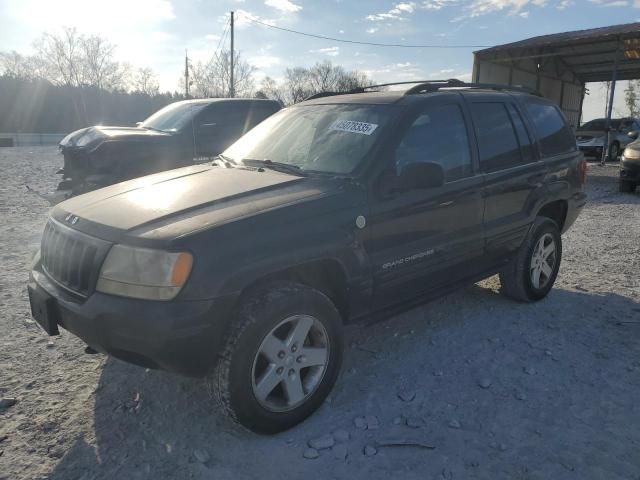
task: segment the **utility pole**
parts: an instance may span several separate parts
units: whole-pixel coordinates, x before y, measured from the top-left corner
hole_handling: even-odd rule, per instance
[[[234,98],[235,94],[234,87],[234,13],[235,12],[231,11],[230,20],[230,84],[229,89],[230,97]]]
[[[189,94],[189,77],[188,56],[188,52],[186,48],[185,50],[185,74],[184,72],[185,80],[185,98],[188,99],[190,95]]]

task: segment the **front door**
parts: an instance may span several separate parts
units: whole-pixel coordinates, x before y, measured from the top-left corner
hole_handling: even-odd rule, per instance
[[[470,141],[470,120],[458,95],[450,95],[445,98],[432,98],[414,112],[405,130],[399,137],[390,159],[389,167],[382,173],[379,184],[370,195],[370,235],[366,246],[372,262],[375,296],[382,306],[401,301],[456,280],[462,275],[468,274],[473,260],[482,256],[483,250],[482,216],[483,206],[481,195],[482,177],[476,174],[475,154]],[[440,187],[399,192],[389,191],[384,185],[392,185],[405,167],[413,162],[431,162],[441,164],[446,182]]]

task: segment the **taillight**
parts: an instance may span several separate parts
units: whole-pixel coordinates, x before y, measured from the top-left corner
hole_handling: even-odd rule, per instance
[[[580,181],[582,185],[586,184],[586,179],[587,175],[588,165],[585,159],[583,158],[579,161],[578,168],[578,169]]]

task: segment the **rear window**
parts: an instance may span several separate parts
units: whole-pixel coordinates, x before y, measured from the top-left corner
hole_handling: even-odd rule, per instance
[[[527,111],[535,127],[543,156],[553,156],[574,151],[577,149],[575,138],[558,109],[552,105],[530,101],[527,104]]]

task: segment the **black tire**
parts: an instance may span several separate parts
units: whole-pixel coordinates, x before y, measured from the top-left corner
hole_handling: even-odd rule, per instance
[[[636,187],[635,183],[627,180],[622,180],[622,178],[619,182],[619,191],[623,193],[632,193],[635,191]]]
[[[562,245],[560,232],[557,223],[546,217],[537,217],[530,229],[528,234],[513,260],[500,272],[501,290],[504,295],[520,302],[530,302],[537,301],[545,297],[552,288],[558,273],[562,255]],[[536,247],[540,239],[548,233],[555,242],[555,250],[554,263],[551,274],[547,278],[546,282],[538,288],[534,287],[531,271],[531,266]]]
[[[342,320],[335,306],[327,296],[312,288],[292,282],[279,282],[256,290],[243,299],[237,315],[228,335],[223,351],[215,369],[209,377],[212,393],[223,410],[230,418],[256,433],[271,434],[286,430],[301,422],[313,413],[323,402],[332,389],[337,379],[342,361],[343,345]],[[325,329],[328,348],[328,359],[320,379],[312,392],[305,392],[308,397],[299,405],[287,411],[273,411],[263,406],[254,393],[254,365],[263,340],[284,320],[297,315],[306,315],[316,318]]]

